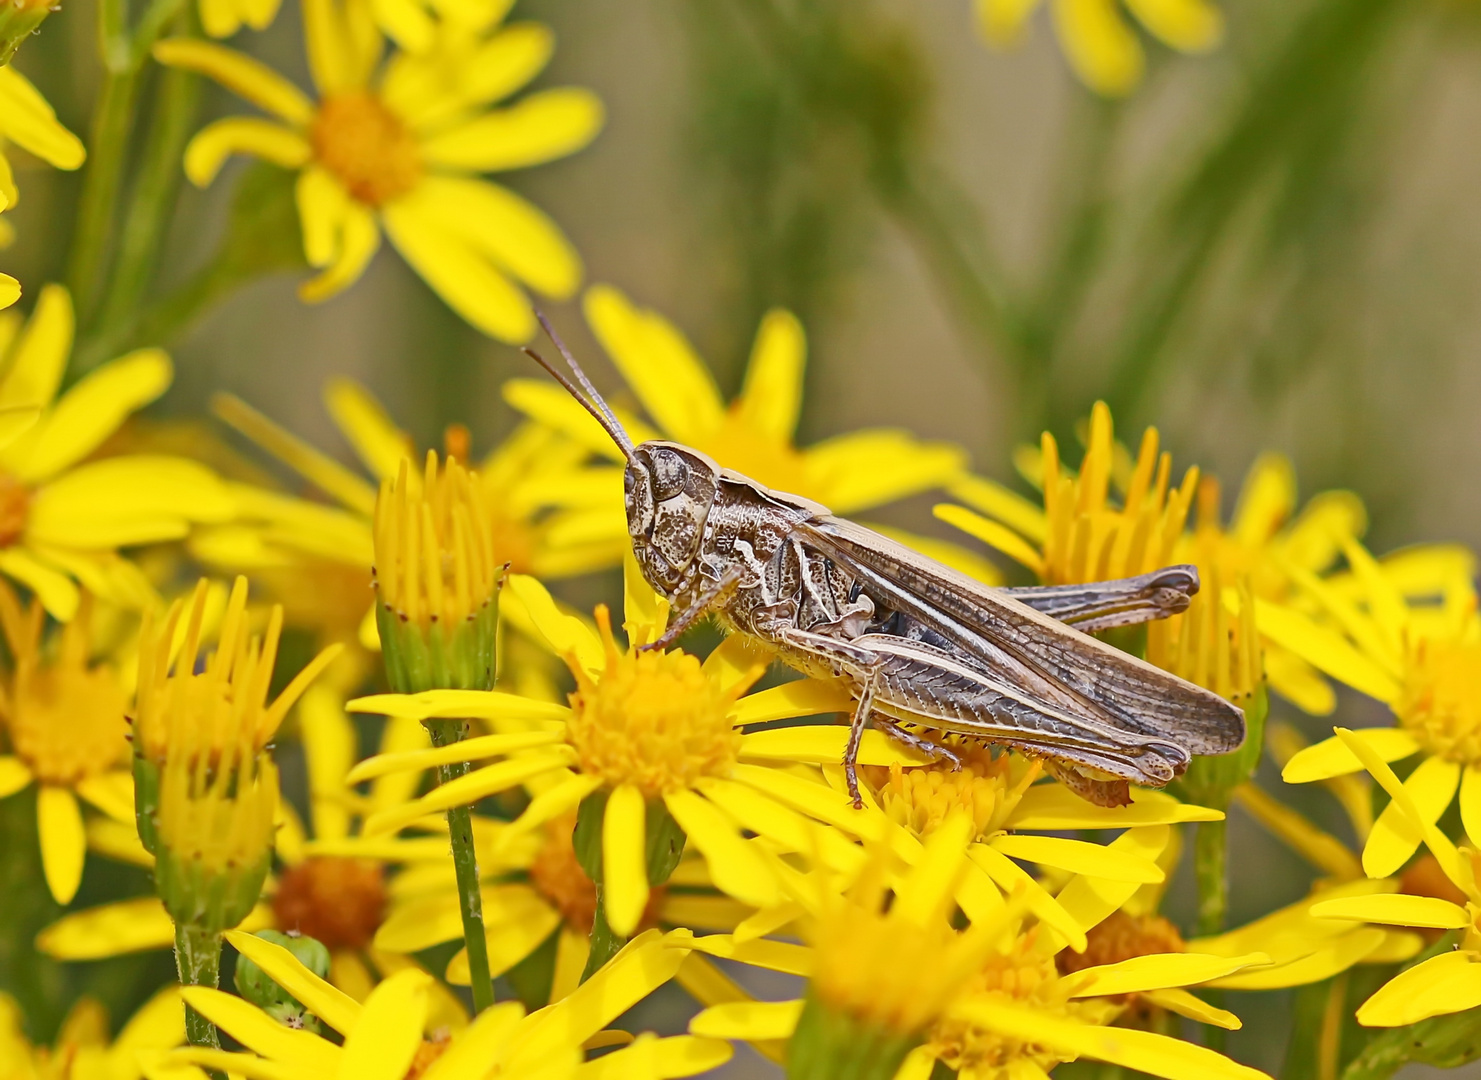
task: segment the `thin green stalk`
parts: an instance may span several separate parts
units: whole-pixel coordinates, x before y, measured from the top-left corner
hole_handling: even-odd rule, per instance
[[[182,985],[214,988],[218,987],[222,937],[220,933],[180,922],[175,928],[175,951],[179,981]],[[220,1044],[216,1028],[208,1019],[187,1006],[185,1013],[186,1039],[191,1046],[219,1048]]]
[[[157,269],[163,242],[180,185],[182,153],[194,127],[200,98],[200,77],[181,69],[167,69],[161,74],[154,95],[154,115],[136,178],[119,246],[116,264],[108,277],[108,289],[98,324],[97,337],[107,340],[114,328],[133,319]],[[177,22],[181,30],[190,30],[189,8]],[[95,363],[108,357],[90,357]]]
[[[467,950],[472,995],[476,1012],[482,1012],[494,1003],[493,986],[490,971],[482,910],[480,883],[469,806],[449,808],[447,815],[452,853],[460,902],[460,913]],[[460,720],[437,720],[426,722],[433,745],[440,748],[463,740],[466,728],[465,722]],[[437,767],[439,784],[446,784],[468,773],[469,765],[463,761]]]
[[[1197,931],[1200,937],[1221,933],[1226,925],[1228,904],[1227,820],[1215,822],[1201,822],[1196,827],[1194,850],[1194,867],[1198,898]],[[1222,1028],[1210,1026],[1206,1034],[1206,1045],[1215,1050],[1223,1050],[1225,1034]],[[1222,992],[1210,992],[1205,996],[1217,1007],[1222,1004]]]
[[[613,932],[606,919],[602,884],[597,880],[595,887],[597,900],[590,940],[590,950],[580,981],[585,982],[622,949],[627,940]]]
[[[94,115],[80,201],[75,223],[67,277],[80,321],[86,322],[96,303],[95,291],[99,285],[108,251],[131,131],[134,107],[139,85],[139,70],[128,66],[112,66],[120,60],[114,56],[108,66]]]

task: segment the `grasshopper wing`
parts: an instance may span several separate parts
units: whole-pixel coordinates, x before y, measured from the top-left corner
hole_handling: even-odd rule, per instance
[[[985,585],[862,526],[838,517],[818,516],[796,526],[797,538],[849,566],[864,579],[867,590],[931,629],[966,654],[988,665],[1022,666],[1071,704],[1124,730],[1165,738],[1196,754],[1220,754],[1239,748],[1245,737],[1244,712],[1217,695],[1057,621],[1000,590]]]

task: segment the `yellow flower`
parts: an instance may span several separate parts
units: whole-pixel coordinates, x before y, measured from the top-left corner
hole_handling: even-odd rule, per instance
[[[1089,582],[1144,573],[1175,563],[1196,563],[1202,575],[1202,588],[1186,612],[1148,625],[1147,659],[1236,701],[1254,693],[1263,672],[1271,687],[1309,712],[1324,714],[1336,707],[1332,688],[1312,667],[1278,642],[1259,641],[1251,620],[1257,607],[1247,599],[1286,600],[1293,595],[1295,575],[1326,572],[1337,558],[1343,538],[1360,535],[1367,523],[1362,503],[1348,491],[1318,493],[1298,515],[1295,482],[1289,462],[1275,454],[1258,458],[1243,485],[1232,522],[1226,528],[1219,518],[1219,485],[1192,466],[1174,487],[1170,453],[1160,452],[1158,430],[1147,428],[1134,459],[1114,438],[1109,408],[1098,402],[1091,413],[1085,456],[1076,474],[1063,469],[1056,440],[1046,432],[1037,451],[1020,453],[1020,464],[1042,489],[1043,508],[990,480],[969,476],[950,488],[968,506],[938,505],[937,516],[977,537],[1051,584]],[[1186,527],[1195,505],[1198,512],[1194,528]]]
[[[1301,582],[1328,619],[1322,623],[1291,608],[1264,605],[1258,611],[1260,630],[1332,677],[1390,706],[1397,725],[1365,729],[1348,738],[1336,736],[1299,752],[1284,766],[1283,779],[1294,784],[1360,772],[1365,763],[1349,749],[1355,738],[1385,763],[1423,756],[1404,784],[1425,823],[1432,826],[1459,795],[1462,823],[1473,844],[1481,843],[1481,625],[1476,595],[1469,581],[1456,581],[1437,601],[1433,595],[1412,596],[1361,546],[1349,540],[1344,549],[1362,593],[1355,597],[1313,577]],[[1363,849],[1363,867],[1370,876],[1384,877],[1398,870],[1420,846],[1422,834],[1392,801],[1374,824]]]
[[[0,65],[0,212],[16,204],[19,197],[9,164],[3,152],[6,142],[12,142],[58,169],[75,170],[83,163],[86,155],[83,144],[76,136],[57,121],[54,111],[32,84],[11,65]]]
[[[582,1047],[614,1019],[671,978],[686,954],[653,931],[634,940],[606,967],[561,1002],[528,1016],[517,1003],[508,1002],[489,1008],[459,1033],[429,1030],[429,975],[415,970],[400,971],[375,988],[362,1005],[313,974],[283,948],[238,932],[227,939],[325,1024],[344,1037],[342,1045],[306,1031],[282,1027],[255,1006],[218,990],[190,986],[181,992],[187,1003],[247,1048],[240,1053],[188,1047],[166,1056],[164,1063],[189,1063],[245,1076],[289,1080],[406,1080],[481,1080],[490,1075],[561,1080],[574,1074],[583,1057]],[[730,1057],[729,1047],[720,1041],[687,1036],[659,1039],[642,1035],[632,1044],[603,1057],[603,1071],[683,1078],[718,1066]]]
[[[1312,913],[1332,919],[1357,920],[1431,930],[1462,930],[1459,947],[1431,957],[1401,972],[1377,991],[1357,1010],[1357,1021],[1365,1026],[1394,1027],[1414,1024],[1426,1018],[1458,1012],[1481,1005],[1481,891],[1476,878],[1481,865],[1474,849],[1459,849],[1435,827],[1424,789],[1399,781],[1384,759],[1383,750],[1364,737],[1365,732],[1336,728],[1336,739],[1377,781],[1392,798],[1393,816],[1407,832],[1420,836],[1450,883],[1463,894],[1464,903],[1429,895],[1378,894],[1334,900],[1315,906]]]
[[[14,311],[0,316],[0,444],[7,433],[12,439],[0,447],[0,573],[30,588],[55,619],[70,620],[79,608],[79,583],[100,598],[135,610],[154,602],[154,590],[140,570],[118,554],[118,548],[183,539],[194,524],[229,520],[235,509],[223,483],[205,467],[180,457],[142,454],[86,460],[131,414],[159,397],[171,383],[171,360],[158,349],[140,349],[104,364],[59,395],[75,328],[69,293],[53,284],[43,289],[30,319],[23,325]]]
[[[558,300],[574,292],[581,274],[579,258],[554,223],[525,199],[475,174],[536,165],[574,153],[593,139],[603,120],[600,102],[589,91],[567,88],[539,91],[504,109],[487,108],[534,78],[549,52],[534,57],[520,42],[521,29],[491,30],[471,47],[461,38],[419,54],[395,54],[381,67],[382,40],[363,6],[331,0],[304,0],[305,44],[319,99],[316,103],[286,79],[249,57],[216,45],[183,39],[161,41],[154,50],[161,63],[207,74],[275,117],[232,117],[214,122],[195,136],[185,155],[186,173],[197,186],[209,184],[229,155],[245,152],[298,172],[297,194],[307,261],[323,271],[299,289],[310,303],[328,298],[356,281],[379,246],[382,229],[416,272],[461,316],[490,336],[513,342],[527,340],[536,327],[529,302],[515,280]]]
[[[44,612],[33,600],[22,607],[10,585],[0,580],[0,622],[14,667],[0,697],[0,714],[12,754],[0,756],[0,798],[36,782],[38,828],[44,875],[53,897],[61,904],[70,903],[81,881],[86,852],[83,818],[76,798],[80,797],[112,818],[133,823],[133,785],[127,766],[127,694],[119,674],[108,662],[93,662],[89,604],[85,603],[78,618],[61,629],[59,648],[43,650],[42,633]]]
[[[0,309],[7,308],[14,304],[21,296],[21,290],[20,283],[14,278],[8,275],[0,274]]]
[[[1105,1028],[1123,1009],[1117,999],[1132,993],[1158,994],[1224,977],[1268,960],[1261,952],[1231,958],[1193,952],[1154,953],[1061,975],[1054,958],[1069,946],[1066,938],[1026,914],[1021,896],[959,931],[952,928],[956,882],[964,868],[963,845],[974,825],[959,814],[932,837],[912,871],[902,874],[877,867],[886,850],[877,848],[852,893],[840,902],[832,884],[817,872],[793,881],[792,898],[806,912],[807,945],[715,934],[686,941],[691,948],[741,963],[810,977],[809,998],[896,1033],[919,1031],[923,1043],[909,1054],[897,1076],[911,1080],[929,1076],[935,1062],[984,1080],[1042,1076],[1059,1064],[1085,1056],[1163,1077],[1252,1078],[1265,1076],[1208,1050],[1151,1032]],[[728,1003],[704,1011],[690,1023],[693,1034],[752,1040],[793,1039],[792,1056],[811,1034],[798,1024],[808,1006],[796,1001]],[[1060,891],[1058,900],[1086,932],[1110,915],[1137,887],[1077,875]],[[1115,852],[1155,859],[1168,840],[1169,829],[1159,827],[1129,831],[1110,846]],[[891,883],[896,900],[882,915],[875,878]],[[1199,1019],[1232,1018],[1201,1004],[1188,1012]]]
[[[256,30],[264,30],[273,22],[282,0],[199,0],[198,9],[202,27],[208,35],[214,38],[225,38],[237,33],[244,25]]]
[[[1068,63],[1082,82],[1093,91],[1110,97],[1130,93],[1141,81],[1145,66],[1144,50],[1135,30],[1128,25],[1117,0],[1053,0],[1052,11],[1057,35]],[[1222,13],[1206,0],[1126,0],[1125,6],[1145,29],[1164,44],[1185,53],[1203,53],[1215,47],[1222,39],[1224,24]],[[990,44],[1004,48],[1017,42],[1023,35],[1025,24],[1039,5],[1038,0],[975,0],[979,30]]]
[[[741,725],[849,708],[850,700],[842,683],[804,680],[742,697],[763,668],[741,638],[731,638],[703,661],[682,652],[636,651],[643,642],[657,640],[667,622],[667,605],[652,592],[630,556],[625,567],[628,650],[617,647],[605,609],[598,609],[599,633],[559,610],[539,582],[519,574],[508,577],[501,604],[518,607],[553,652],[566,658],[579,683],[569,707],[501,692],[431,691],[413,695],[378,695],[350,703],[350,709],[418,719],[460,717],[486,720],[498,733],[440,749],[371,759],[351,770],[351,783],[388,772],[451,762],[501,758],[404,805],[371,816],[365,830],[372,835],[401,828],[429,814],[529,783],[540,792],[508,832],[513,837],[572,812],[589,794],[608,792],[602,837],[604,903],[612,930],[626,936],[638,925],[648,901],[645,806],[660,800],[705,860],[716,888],[745,903],[762,908],[781,902],[776,875],[741,833],[746,829],[795,852],[804,841],[804,813],[878,837],[886,823],[880,814],[853,810],[849,797],[812,778],[760,763],[839,762],[848,731],[840,726],[813,728],[797,743],[777,742],[778,731],[741,735]],[[875,732],[867,732],[860,761],[884,765],[913,757]],[[861,850],[836,834],[828,836],[825,857],[850,865]]]
[[[285,430],[234,397],[217,398],[217,415],[296,471],[338,505],[330,507],[240,484],[232,487],[240,513],[233,524],[199,533],[191,541],[192,552],[207,563],[249,572],[279,594],[298,624],[320,628],[330,640],[354,640],[357,625],[374,641],[374,616],[367,601],[374,558],[372,526],[378,484],[396,480],[402,461],[415,457],[413,441],[362,386],[347,379],[334,379],[324,389],[329,414],[370,475],[371,481]],[[495,559],[518,572],[556,578],[616,565],[627,546],[620,468],[586,464],[584,448],[535,424],[522,426],[476,465],[480,499],[487,512]],[[447,434],[447,453],[466,467],[470,460],[467,429],[452,427]]]
[[[23,1017],[15,1000],[0,993],[0,1064],[7,1080],[80,1080],[85,1077],[106,1077],[110,1080],[138,1080],[143,1074],[139,1057],[150,1058],[183,1042],[185,1036],[179,988],[171,985],[155,994],[137,1010],[111,1041],[109,1036],[107,1012],[99,1002],[89,997],[78,998],[63,1021],[52,1047],[33,1046],[23,1032]]]
[[[625,415],[623,421],[636,444],[652,438],[668,438],[693,447],[766,486],[820,502],[844,516],[943,485],[961,474],[967,456],[959,448],[943,443],[921,441],[899,429],[867,429],[837,436],[804,449],[793,445],[801,410],[806,347],[803,329],[795,317],[781,308],[767,313],[759,327],[740,395],[727,407],[710,372],[681,331],[656,312],[639,308],[612,286],[598,285],[586,291],[583,308],[589,325],[658,429]],[[592,418],[564,391],[545,379],[513,379],[504,386],[508,403],[614,462],[622,455]],[[917,549],[970,573],[996,581],[991,565],[954,545],[883,529]],[[608,524],[613,533],[626,539],[625,519],[620,516]]]

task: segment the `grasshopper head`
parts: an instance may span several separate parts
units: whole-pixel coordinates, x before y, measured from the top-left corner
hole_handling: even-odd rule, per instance
[[[672,442],[650,441],[635,447],[624,472],[624,494],[628,528],[638,562],[651,585],[667,593],[680,584],[685,571],[701,550],[707,517],[718,492],[720,472],[718,465],[705,454]]]

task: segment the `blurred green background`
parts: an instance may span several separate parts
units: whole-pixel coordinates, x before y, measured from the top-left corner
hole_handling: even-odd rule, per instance
[[[803,317],[811,351],[800,442],[867,425],[895,425],[966,446],[978,471],[1012,482],[1011,449],[1048,426],[1066,442],[1094,399],[1109,400],[1124,440],[1157,423],[1179,469],[1195,462],[1225,479],[1226,506],[1257,452],[1278,449],[1294,459],[1304,496],[1330,486],[1356,489],[1368,504],[1375,551],[1419,540],[1456,540],[1481,548],[1481,212],[1481,5],[1459,0],[1228,0],[1226,40],[1207,56],[1180,56],[1148,40],[1148,75],[1133,95],[1112,101],[1090,93],[1069,72],[1043,10],[1018,49],[993,53],[976,33],[971,0],[586,0],[520,0],[512,15],[552,24],[559,46],[542,85],[588,85],[606,101],[609,122],[593,148],[552,165],[500,177],[558,220],[586,259],[588,282],[609,282],[674,319],[733,392],[762,311],[783,304]],[[530,362],[464,325],[386,248],[350,292],[316,308],[297,302],[295,269],[261,276],[224,295],[167,345],[178,361],[177,383],[155,415],[202,416],[211,393],[227,389],[348,461],[318,397],[325,378],[346,373],[366,382],[423,444],[461,420],[484,451],[514,424],[498,386]],[[16,62],[47,94],[65,124],[84,134],[98,76],[91,0],[69,0]],[[25,199],[10,215],[19,233],[3,267],[34,289],[63,275],[67,240],[46,224],[70,221],[79,178],[19,162]],[[1233,829],[1233,920],[1243,920],[1304,893],[1310,871],[1243,819]],[[205,193],[183,188],[166,259],[166,290],[209,259],[226,227],[234,184],[219,182]],[[1229,1043],[1236,1057],[1277,1068],[1292,1010],[1289,994],[1235,1001],[1247,1024]],[[297,7],[289,4],[270,31],[233,42],[306,82]],[[572,302],[549,310],[604,390],[617,385]],[[1282,793],[1343,836],[1336,809],[1319,790]],[[143,890],[140,881],[99,880],[91,863],[83,900]],[[935,532],[926,497],[894,509],[896,523]],[[23,839],[4,839],[6,875],[21,873]],[[203,87],[205,116],[225,113],[227,94]],[[1191,883],[1177,882],[1173,912],[1189,914]],[[1360,725],[1365,706],[1344,698],[1342,717]],[[756,1058],[738,1058],[736,1074],[759,1069]]]

